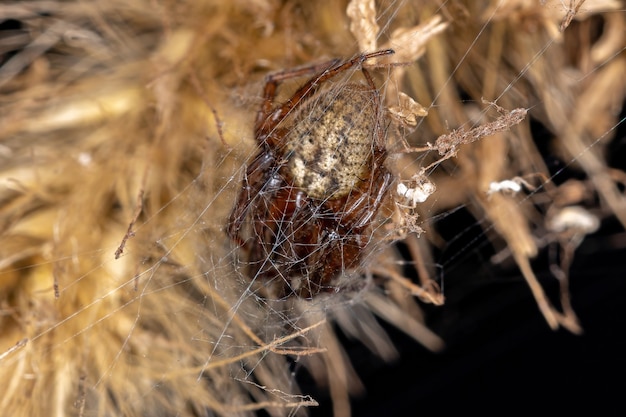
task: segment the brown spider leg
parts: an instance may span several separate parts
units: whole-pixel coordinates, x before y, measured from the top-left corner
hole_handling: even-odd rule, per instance
[[[376,154],[374,160],[374,170],[377,166],[381,166],[386,157],[385,146],[385,139],[381,124],[381,118],[377,116],[374,129],[376,133]],[[363,75],[371,89],[374,97],[374,109],[381,109],[381,98],[378,90],[369,72],[366,68],[361,68]]]
[[[271,106],[278,84],[285,79],[296,77],[307,73],[307,70],[312,71],[314,67],[306,68],[268,76],[264,96],[265,100],[262,107],[262,110],[258,113],[255,125],[255,134],[264,141],[271,139],[271,134],[275,127],[297,106],[312,96],[324,82],[340,73],[360,64],[369,59],[394,53],[392,49],[387,49],[367,54],[361,54],[342,64],[333,67],[335,61],[331,61],[331,67],[325,69],[319,75],[314,77],[297,90],[290,99],[280,106],[272,110]],[[268,143],[272,146],[276,146],[280,143]]]
[[[352,214],[347,219],[354,229],[361,229],[369,225],[381,207],[383,203],[388,190],[393,180],[393,175],[382,166],[377,171],[376,176],[370,184],[369,189],[362,193],[352,201],[346,201],[344,212]],[[373,192],[376,192],[375,197],[372,197]]]
[[[240,230],[249,209],[261,192],[266,182],[264,178],[274,163],[274,159],[271,154],[261,153],[252,161],[247,170],[242,181],[242,187],[239,192],[235,205],[228,218],[227,232],[230,238],[236,242],[240,246],[244,246],[245,242],[240,235]]]
[[[276,96],[276,92],[279,84],[284,81],[289,79],[301,77],[313,73],[317,73],[331,68],[337,65],[341,61],[338,59],[334,59],[325,63],[287,70],[272,74],[269,74],[266,78],[266,82],[263,95],[263,103],[257,114],[255,122],[255,132],[258,138],[262,138],[261,143],[267,134],[273,130],[272,128],[263,128],[273,110],[272,105]],[[275,126],[277,122],[272,125]]]

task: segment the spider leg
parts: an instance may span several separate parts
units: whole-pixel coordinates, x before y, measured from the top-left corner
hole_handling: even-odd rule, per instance
[[[271,154],[261,153],[249,165],[242,181],[242,186],[238,194],[234,207],[229,216],[227,226],[227,233],[232,240],[236,242],[239,246],[244,246],[245,242],[240,235],[240,230],[250,208],[257,199],[266,183],[265,178],[274,162],[274,158]]]
[[[340,73],[349,69],[356,65],[360,65],[365,61],[369,59],[394,53],[392,49],[387,49],[371,53],[358,55],[350,60],[338,65],[339,61],[335,60],[331,61],[320,66],[313,66],[275,74],[271,74],[267,78],[264,96],[264,102],[261,110],[257,115],[257,119],[255,125],[255,132],[257,136],[263,140],[269,139],[274,128],[296,107],[315,94],[321,84]],[[287,79],[304,75],[311,72],[314,72],[320,68],[324,68],[295,92],[292,97],[280,106],[274,109],[270,108],[276,94],[276,90],[280,82]],[[366,71],[364,72],[369,84],[375,87],[370,75]],[[271,146],[276,146],[278,143],[270,143]]]
[[[353,201],[348,201],[345,209],[347,213],[354,213],[354,216],[349,219],[353,228],[358,230],[367,226],[371,223],[375,215],[377,214],[383,203],[393,179],[393,175],[382,166],[377,171],[376,175],[369,186],[369,189],[360,195]]]
[[[375,164],[378,164],[382,166],[383,160],[386,156],[385,147],[385,137],[381,123],[381,118],[377,116],[376,121],[374,128],[376,135],[376,141],[375,139],[376,151]],[[363,74],[372,92],[374,103],[374,108],[381,109],[381,99],[380,94],[374,82],[372,77],[367,69],[361,68]]]
[[[301,77],[309,74],[316,73],[329,69],[337,65],[340,61],[338,58],[333,60],[318,64],[281,71],[267,76],[263,96],[263,103],[257,114],[255,122],[255,133],[257,133],[257,137],[264,139],[282,119],[269,121],[269,117],[272,113],[272,107],[276,94],[279,83],[289,79]]]

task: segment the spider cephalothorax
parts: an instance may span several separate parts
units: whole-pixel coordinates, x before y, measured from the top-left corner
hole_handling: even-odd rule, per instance
[[[255,122],[255,136],[261,149],[248,166],[241,189],[230,216],[227,230],[230,237],[243,248],[249,277],[272,287],[279,296],[295,295],[310,297],[320,292],[334,290],[333,281],[341,272],[358,267],[365,249],[372,236],[372,224],[388,192],[392,177],[384,165],[386,157],[383,112],[380,96],[371,76],[365,68],[361,68],[366,83],[350,83],[322,92],[318,91],[324,82],[370,58],[391,54],[391,49],[367,54],[362,54],[344,62],[336,61],[272,74],[267,77],[262,105]],[[273,108],[278,85],[284,80],[314,74],[289,100]]]

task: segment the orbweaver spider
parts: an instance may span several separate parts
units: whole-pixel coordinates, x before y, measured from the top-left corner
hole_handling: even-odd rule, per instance
[[[227,231],[229,236],[247,255],[247,275],[274,289],[276,295],[283,297],[294,294],[307,299],[319,293],[337,290],[332,281],[344,271],[358,267],[365,249],[372,236],[372,224],[386,197],[393,178],[384,165],[386,159],[384,117],[380,95],[371,75],[361,64],[368,59],[393,54],[393,50],[382,50],[377,52],[359,55],[344,62],[333,60],[323,64],[287,70],[269,75],[266,80],[261,107],[257,114],[254,129],[260,150],[247,167],[237,199],[228,220]],[[337,75],[359,65],[366,83],[352,82],[320,93],[320,86]],[[278,87],[281,82],[310,74],[315,74],[285,102],[273,107]]]

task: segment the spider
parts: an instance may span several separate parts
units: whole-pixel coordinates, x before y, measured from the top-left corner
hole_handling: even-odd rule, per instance
[[[253,280],[273,289],[278,297],[287,297],[294,294],[302,298],[310,298],[320,293],[339,290],[333,283],[344,271],[358,267],[372,235],[373,224],[389,190],[393,177],[384,165],[386,159],[384,117],[380,95],[371,75],[361,64],[368,59],[393,54],[394,50],[383,50],[361,55],[343,62],[336,59],[325,63],[268,74],[264,88],[262,105],[256,116],[254,131],[260,150],[248,165],[241,187],[227,224],[227,234],[247,255],[247,275]],[[365,82],[350,82],[338,88],[320,91],[321,84],[354,67],[360,67]],[[282,81],[312,75],[286,102],[274,106],[277,90]]]

